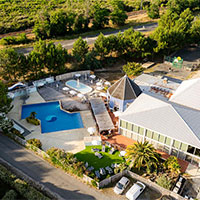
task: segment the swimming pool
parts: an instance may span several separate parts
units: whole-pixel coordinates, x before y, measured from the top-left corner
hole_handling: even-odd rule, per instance
[[[92,88],[80,82],[79,83],[78,85],[76,80],[70,80],[66,82],[65,85],[78,91],[82,93],[83,94],[84,94],[88,93],[92,91]]]
[[[24,119],[29,116],[31,112],[35,112],[37,113],[36,117],[41,121],[41,132],[44,133],[60,131],[74,129],[82,128],[84,127],[80,113],[68,113],[60,109],[60,104],[57,100],[56,102],[52,102],[42,103],[37,104],[23,105],[22,108],[21,118]]]

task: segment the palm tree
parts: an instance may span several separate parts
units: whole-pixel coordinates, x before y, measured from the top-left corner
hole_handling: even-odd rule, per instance
[[[128,164],[130,161],[130,168],[134,167],[140,170],[141,167],[146,167],[148,171],[150,170],[151,166],[153,166],[157,169],[159,163],[158,159],[159,159],[161,155],[158,153],[156,151],[152,144],[149,144],[148,141],[143,142],[145,143],[140,142],[133,145],[128,146],[126,150],[127,153],[126,154]]]

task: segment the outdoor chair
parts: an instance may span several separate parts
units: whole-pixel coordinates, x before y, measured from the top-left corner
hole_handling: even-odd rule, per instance
[[[109,152],[110,155],[111,153],[111,155],[115,152],[115,148],[113,146]]]
[[[108,166],[104,168],[109,172],[107,173],[111,174],[113,173],[113,170]]]
[[[86,170],[90,171],[94,170],[94,167],[92,166],[90,167]]]
[[[98,170],[96,170],[95,173],[96,177],[98,178],[102,177],[101,176]]]
[[[104,168],[100,168],[100,174],[102,175],[106,175],[106,172]]]
[[[85,165],[86,168],[88,168],[88,162],[86,162]]]
[[[105,145],[103,145],[102,148],[102,152],[105,152],[106,150]]]

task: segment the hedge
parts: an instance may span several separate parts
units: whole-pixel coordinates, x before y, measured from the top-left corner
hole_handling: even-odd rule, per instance
[[[40,192],[23,180],[20,179],[15,175],[6,169],[4,166],[0,165],[0,179],[4,182],[11,186],[13,188],[22,196],[27,199],[32,200],[50,200],[50,199]]]
[[[17,194],[14,190],[10,190],[7,192],[6,193],[3,197],[2,200],[15,200],[17,198]]]

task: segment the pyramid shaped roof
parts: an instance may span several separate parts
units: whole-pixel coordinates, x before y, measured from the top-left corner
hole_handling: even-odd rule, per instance
[[[198,79],[192,79],[183,81],[176,91],[175,92],[171,97],[169,100],[169,101],[177,103],[185,106],[190,107],[194,109],[200,110],[200,78],[196,78]]]
[[[122,100],[132,100],[137,98],[142,92],[139,86],[132,80],[126,75],[124,76],[110,87],[108,90],[109,94],[113,97]]]

